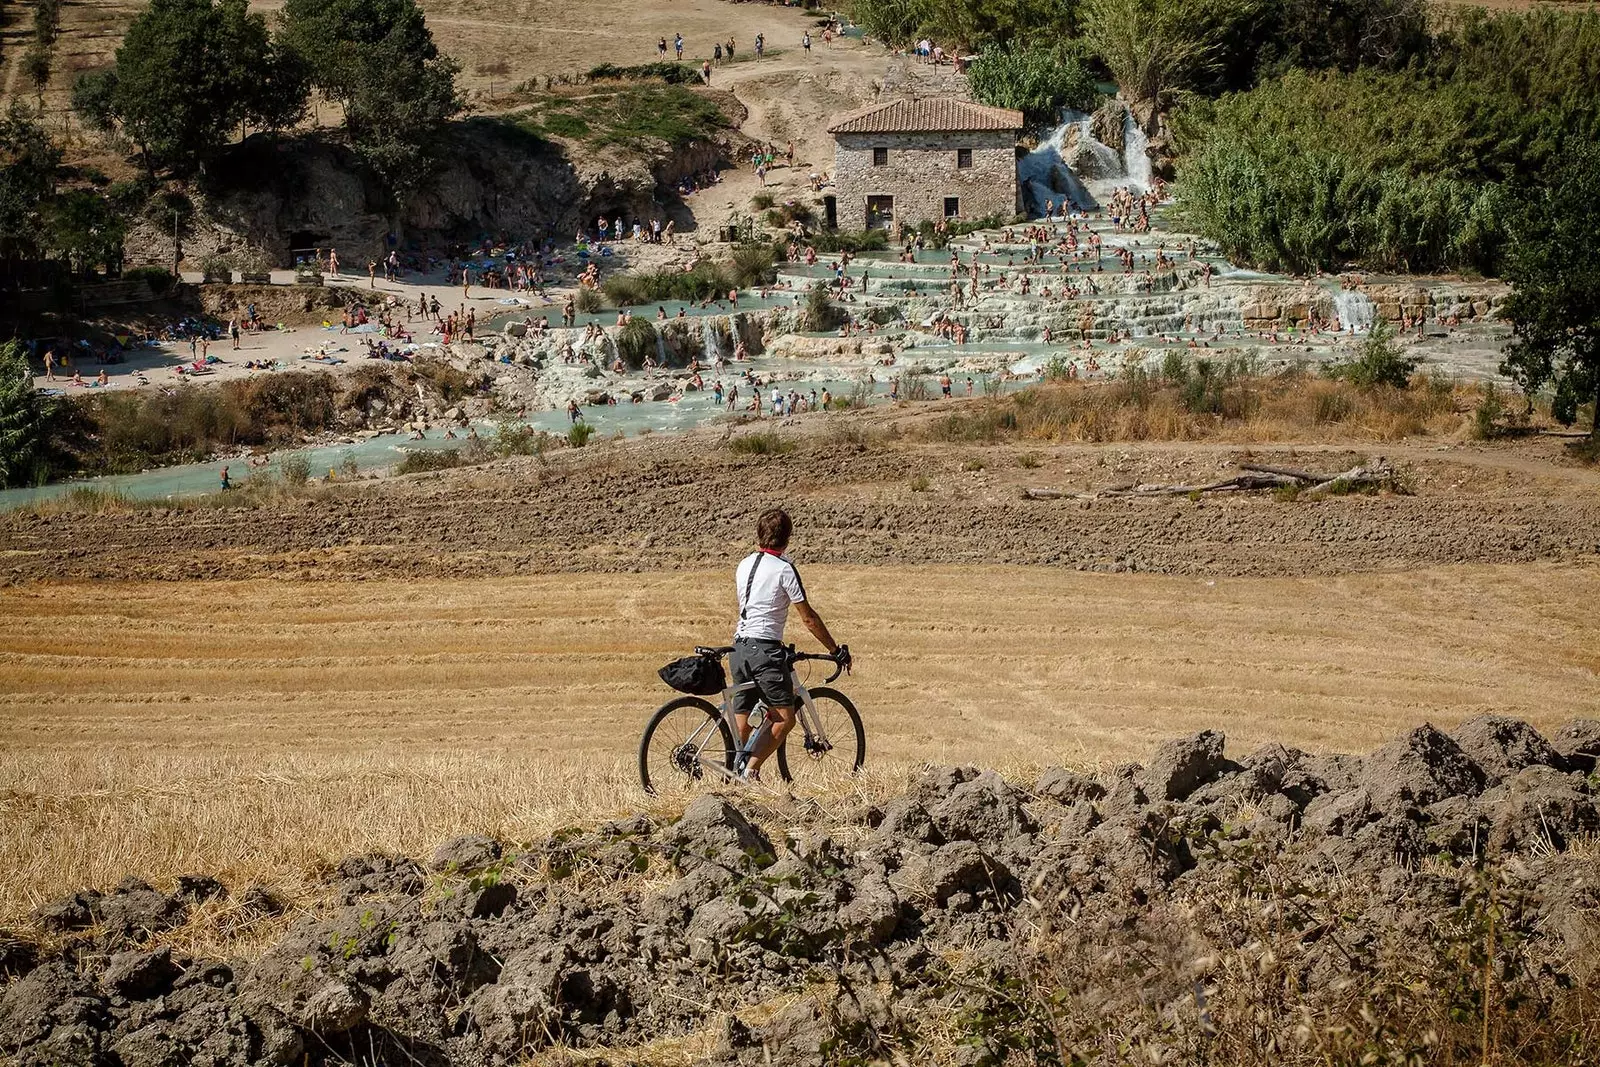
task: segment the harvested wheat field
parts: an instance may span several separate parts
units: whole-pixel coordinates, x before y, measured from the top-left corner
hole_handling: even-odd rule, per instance
[[[96,583],[22,586],[0,595],[0,660],[5,678],[0,727],[0,923],[22,920],[38,903],[84,885],[111,885],[131,871],[161,882],[193,870],[293,889],[319,862],[374,848],[415,854],[454,834],[480,830],[513,840],[638,809],[646,802],[634,779],[635,744],[649,710],[669,696],[653,669],[697,642],[719,642],[729,627],[731,593],[725,574],[688,572],[409,582]],[[807,581],[819,610],[858,653],[858,671],[842,685],[861,707],[868,726],[869,790],[896,788],[922,763],[968,763],[1015,772],[1059,762],[1081,766],[1140,757],[1161,737],[1220,728],[1239,753],[1270,739],[1316,751],[1364,751],[1425,720],[1446,726],[1487,711],[1519,716],[1543,728],[1595,711],[1600,627],[1586,607],[1600,598],[1600,565],[1465,566],[1324,578],[1239,579],[1079,573],[1026,567],[808,567]]]

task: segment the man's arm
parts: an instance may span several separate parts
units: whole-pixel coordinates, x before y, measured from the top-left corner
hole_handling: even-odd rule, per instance
[[[801,600],[793,604],[801,620],[812,635],[827,648],[830,653],[834,653],[838,651],[839,646],[833,639],[826,625],[816,611],[810,606],[809,602]]]

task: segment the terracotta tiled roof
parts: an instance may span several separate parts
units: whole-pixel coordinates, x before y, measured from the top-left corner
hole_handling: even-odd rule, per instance
[[[900,99],[875,105],[839,116],[827,130],[832,134],[847,133],[949,132],[960,131],[1014,131],[1023,128],[1023,116],[1020,111],[979,105],[949,97],[919,99]]]

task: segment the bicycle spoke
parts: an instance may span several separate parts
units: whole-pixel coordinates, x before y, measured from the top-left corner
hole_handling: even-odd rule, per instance
[[[704,707],[696,703],[678,707],[670,707],[658,715],[649,737],[641,769],[647,777],[649,788],[657,795],[671,795],[700,789],[723,780],[716,768],[726,766],[731,756],[720,719],[708,715]]]
[[[814,721],[820,728],[820,736],[807,737],[803,718],[785,741],[785,763],[792,779],[798,788],[828,792],[847,787],[854,777],[862,758],[855,720],[844,705],[830,696],[814,696]]]

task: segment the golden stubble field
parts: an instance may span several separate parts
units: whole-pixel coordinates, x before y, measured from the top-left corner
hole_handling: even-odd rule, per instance
[[[131,872],[160,882],[190,870],[295,889],[321,861],[373,848],[421,853],[453,834],[482,830],[515,839],[648,806],[633,777],[636,740],[649,710],[670,695],[653,670],[697,641],[720,642],[730,629],[732,582],[721,573],[692,572],[445,582],[78,584],[32,586],[0,592],[0,923],[20,921],[40,901],[84,885],[108,886]],[[869,791],[890,788],[923,763],[969,762],[1025,775],[1041,765],[1141,759],[1157,740],[1209,727],[1224,729],[1236,756],[1269,739],[1320,750],[1364,751],[1423,719],[1445,726],[1486,710],[1524,716],[1543,728],[1598,710],[1600,564],[1480,567],[1314,579],[1199,579],[1016,568],[807,568],[808,587],[821,612],[859,654],[859,671],[844,683],[868,721]]]

